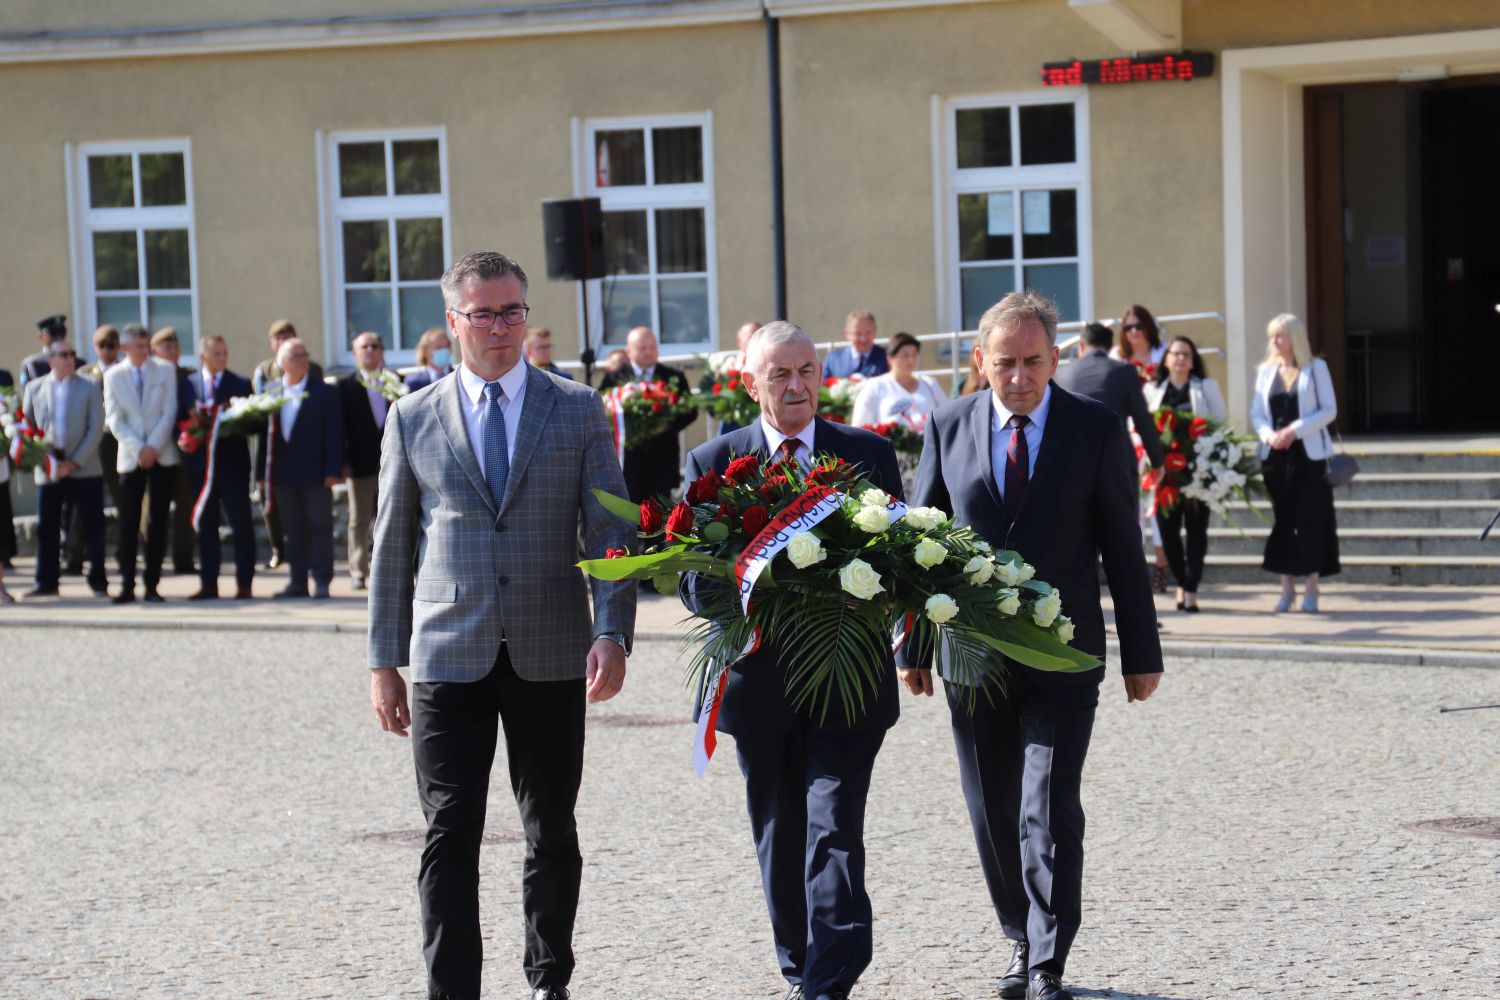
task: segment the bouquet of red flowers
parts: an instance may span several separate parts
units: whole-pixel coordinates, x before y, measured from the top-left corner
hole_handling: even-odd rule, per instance
[[[756,421],[760,414],[759,404],[751,398],[743,380],[741,370],[732,366],[727,366],[717,372],[709,368],[700,381],[697,394],[697,405],[718,420],[730,422],[740,426],[748,426]]]
[[[818,413],[825,419],[841,423],[848,423],[852,414],[854,402],[863,384],[863,376],[855,374],[845,378],[831,376],[825,379],[819,392]]]
[[[727,668],[764,638],[799,649],[798,663],[787,679],[795,705],[823,718],[837,694],[850,721],[864,711],[866,696],[877,689],[888,639],[899,626],[903,639],[939,649],[948,679],[968,686],[971,695],[1003,679],[1003,655],[1043,670],[1087,670],[1099,665],[1095,658],[1069,647],[1074,625],[1061,612],[1061,593],[1040,580],[1016,552],[994,552],[981,536],[934,508],[912,508],[890,497],[841,460],[822,456],[807,469],[785,461],[770,463],[752,455],[735,458],[723,472],[711,470],[688,486],[684,500],[673,506],[652,498],[639,505],[595,490],[605,508],[638,526],[643,554],[609,553],[609,558],[580,562],[586,573],[603,580],[654,579],[664,593],[675,589],[677,573],[697,573],[701,623],[694,634],[702,643],[691,671],[713,693]]]
[[[696,406],[660,379],[652,383],[630,382],[602,391],[606,411],[610,418],[617,452],[636,448],[663,434],[675,431],[684,418],[696,413]]]
[[[864,426],[864,428],[888,439],[897,453],[915,458],[920,455],[923,447],[922,429],[913,421],[903,417],[878,424]]]
[[[186,455],[194,454],[206,443],[213,428],[217,414],[216,405],[208,408],[195,408],[189,412],[187,418],[176,423],[179,431],[176,443],[180,451]]]
[[[1142,385],[1145,385],[1155,381],[1157,370],[1157,365],[1147,362],[1133,360],[1129,363],[1136,368]]]
[[[49,477],[55,478],[56,459],[45,444],[45,432],[31,424],[29,419],[21,408],[17,394],[13,387],[0,387],[0,433],[6,440],[6,452],[10,460],[18,471],[30,471],[40,466],[44,467]]]
[[[1234,435],[1223,422],[1182,409],[1163,408],[1155,412],[1156,426],[1165,449],[1164,469],[1150,474],[1146,481],[1154,491],[1156,509],[1168,515],[1182,502],[1208,505],[1211,509],[1227,516],[1230,496],[1237,496],[1264,520],[1251,502],[1251,495],[1267,496],[1257,452],[1258,442],[1253,435]]]

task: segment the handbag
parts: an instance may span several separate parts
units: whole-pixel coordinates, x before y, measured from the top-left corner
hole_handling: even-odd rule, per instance
[[[1335,488],[1349,485],[1359,473],[1359,465],[1356,459],[1342,450],[1343,446],[1341,433],[1337,433],[1337,448],[1334,447],[1333,440],[1325,426],[1323,433],[1330,438],[1330,450],[1334,452],[1326,461],[1324,478],[1330,487]],[[1322,409],[1315,372],[1310,372],[1318,408]]]

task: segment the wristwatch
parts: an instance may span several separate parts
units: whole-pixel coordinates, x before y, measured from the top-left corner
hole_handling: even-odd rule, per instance
[[[606,639],[620,645],[628,657],[631,651],[625,634],[617,631],[611,631],[597,634],[596,639]]]

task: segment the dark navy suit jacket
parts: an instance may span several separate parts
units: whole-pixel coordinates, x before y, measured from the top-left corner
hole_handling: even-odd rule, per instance
[[[796,654],[767,643],[732,667],[715,728],[741,739],[754,731],[758,720],[794,712],[787,691],[787,659]],[[812,445],[815,454],[830,454],[856,466],[877,486],[898,499],[903,493],[896,455],[888,440],[865,430],[816,419]],[[749,426],[708,441],[691,452],[685,462],[685,476],[690,483],[711,468],[723,473],[732,458],[752,453],[767,458],[769,449],[759,420]],[[893,657],[887,651],[878,690],[866,695],[865,712],[849,729],[890,728],[899,718],[899,703]],[[824,726],[846,728],[843,703],[835,697],[829,707]],[[691,611],[696,604],[687,592],[683,596]]]
[[[1096,561],[1102,560],[1115,608],[1124,674],[1161,672],[1162,660],[1154,606],[1137,518],[1137,480],[1122,420],[1103,403],[1070,393],[1052,382],[1049,412],[1023,501],[1014,522],[1006,514],[996,482],[991,450],[992,392],[979,392],[941,406],[928,421],[913,503],[949,511],[961,525],[971,526],[997,548],[1015,550],[1036,569],[1036,577],[1061,590],[1063,612],[1075,622],[1074,647],[1103,659],[1106,641]],[[1038,687],[1098,683],[1105,673],[1102,667],[1083,673],[1030,672]]]
[[[248,490],[251,463],[247,437],[243,435],[220,436],[215,449],[215,488],[232,487]],[[243,377],[226,369],[220,376],[216,385],[214,403],[225,404],[232,398],[250,396],[252,391],[251,383]],[[179,420],[185,419],[201,400],[203,386],[200,374],[178,379]],[[191,482],[202,484],[206,471],[206,448],[201,448],[193,454],[184,456]]]
[[[265,479],[268,441],[275,434],[274,451],[271,463],[271,484],[286,486],[321,486],[326,478],[343,478],[343,424],[340,398],[337,389],[309,375],[306,384],[307,394],[300,404],[290,440],[282,437],[279,421],[273,417],[267,434],[262,436],[256,462],[257,479]]]

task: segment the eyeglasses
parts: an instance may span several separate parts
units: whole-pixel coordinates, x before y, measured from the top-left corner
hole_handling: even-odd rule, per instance
[[[1122,330],[1128,332],[1133,331],[1144,330],[1144,325],[1137,323],[1127,323],[1122,326]]]
[[[507,326],[514,326],[525,323],[529,313],[529,306],[523,305],[506,308],[500,311],[486,310],[479,310],[471,313],[467,313],[457,310],[451,310],[457,315],[462,316],[466,319],[470,326],[476,329],[488,329],[494,326],[497,318],[503,320]]]

